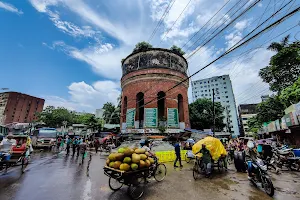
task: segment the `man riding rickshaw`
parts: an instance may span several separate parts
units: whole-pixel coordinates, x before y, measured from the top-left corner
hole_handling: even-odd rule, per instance
[[[203,139],[199,141],[194,145],[193,144],[192,150],[195,156],[196,156],[196,160],[194,168],[193,173],[195,180],[198,176],[198,174],[204,173],[207,177],[210,176],[211,172],[213,171],[214,167],[217,167],[220,172],[222,171],[224,167],[226,168],[227,166],[225,162],[227,154],[226,150],[222,143],[219,139],[209,136],[208,136]]]

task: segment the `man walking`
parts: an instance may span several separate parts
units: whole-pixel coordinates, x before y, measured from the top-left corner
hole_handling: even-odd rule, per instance
[[[181,169],[183,167],[181,162],[180,147],[180,143],[178,139],[175,145],[175,150],[176,158],[174,164],[174,168],[175,168],[179,167],[175,164],[177,164],[177,161],[179,161],[180,167]]]

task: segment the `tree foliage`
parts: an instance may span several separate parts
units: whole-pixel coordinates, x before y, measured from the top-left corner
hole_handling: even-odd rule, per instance
[[[260,77],[262,78],[264,82],[269,83],[271,90],[275,92],[281,92],[285,88],[291,85],[299,78],[300,74],[300,42],[294,42],[290,44],[288,42],[288,35],[280,43],[274,42],[267,48],[276,52],[277,52],[273,57],[272,55],[269,65],[261,69],[259,73]]]
[[[42,112],[38,113],[38,120],[44,122],[47,126],[52,127],[56,127],[54,128],[60,127],[64,125],[64,122],[66,122],[68,126],[74,124],[84,124],[88,126],[88,128],[99,131],[101,128],[101,120],[96,118],[93,114],[87,113],[81,114],[79,115],[72,111],[69,111],[68,109],[61,107],[56,108],[52,106],[47,106]]]
[[[247,124],[249,128],[249,131],[253,133],[257,133],[260,128],[262,124],[263,123],[259,121],[257,117],[258,116],[254,116],[254,117],[249,118]]]
[[[280,118],[284,115],[284,111],[285,107],[281,101],[279,97],[274,95],[268,98],[267,101],[261,102],[257,107],[257,119],[260,123],[261,125],[263,122],[267,122],[276,120]]]
[[[152,48],[152,45],[151,44],[144,41],[142,42],[137,43],[133,51],[134,53],[137,52],[149,49],[150,48]]]
[[[120,123],[120,119],[121,103],[121,99],[122,98],[118,97],[118,105],[116,106],[113,105],[113,103],[108,102],[103,105],[104,113],[103,112],[103,117],[106,123],[111,124],[118,124]]]
[[[300,78],[298,78],[298,80],[292,85],[286,88],[281,92],[280,97],[281,102],[286,106],[284,107],[288,107],[292,104],[298,103],[300,100]]]
[[[169,49],[172,51],[177,54],[182,55],[186,54],[185,53],[183,50],[175,45],[174,45]]]
[[[190,104],[189,105],[189,110],[191,127],[197,129],[201,130],[206,129],[212,129],[213,127],[213,104],[211,100],[209,99],[203,98],[205,99],[198,99],[194,102]],[[226,126],[223,122],[224,117],[223,113],[224,109],[220,103],[221,102],[216,102],[215,105],[215,129],[216,131],[220,131]]]

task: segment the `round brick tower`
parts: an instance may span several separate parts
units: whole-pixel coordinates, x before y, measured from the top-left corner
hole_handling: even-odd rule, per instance
[[[180,132],[183,128],[190,128],[188,108],[188,98],[187,93],[189,85],[188,81],[184,82],[173,89],[167,92],[167,90],[184,80],[188,76],[186,74],[188,66],[186,59],[182,56],[170,50],[158,48],[149,49],[133,53],[126,57],[122,63],[122,71],[121,86],[122,90],[121,127],[123,133],[157,133],[161,132],[161,127],[165,127],[165,132],[172,133]]]

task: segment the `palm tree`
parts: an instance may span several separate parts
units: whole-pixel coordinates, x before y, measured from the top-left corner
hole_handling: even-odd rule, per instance
[[[277,52],[281,51],[283,48],[288,46],[288,42],[289,42],[290,35],[288,35],[284,37],[280,43],[276,42],[271,43],[267,49],[270,50]]]

